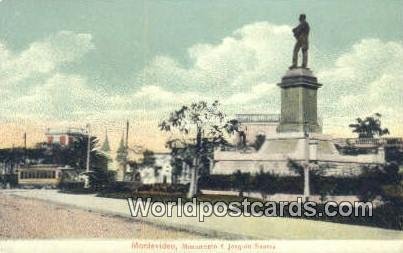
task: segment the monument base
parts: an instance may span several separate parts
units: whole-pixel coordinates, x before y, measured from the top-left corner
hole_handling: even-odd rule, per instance
[[[262,170],[268,172],[279,175],[296,175],[295,171],[289,168],[289,160],[299,163],[305,163],[306,161],[320,165],[325,175],[347,176],[359,174],[361,165],[369,166],[383,164],[385,160],[383,148],[379,149],[377,154],[361,155],[353,156],[341,155],[334,145],[331,137],[321,134],[322,130],[317,117],[317,90],[322,86],[310,70],[306,68],[294,68],[287,71],[278,85],[281,89],[281,115],[279,124],[277,128],[277,133],[271,136],[266,136],[266,140],[258,151],[251,147],[241,150],[228,150],[224,151],[218,150],[214,153],[214,166],[210,174],[219,174],[230,175],[237,171],[246,172],[254,174]]]
[[[279,132],[315,132],[320,133],[322,130],[317,118],[317,89],[323,85],[317,82],[317,78],[313,75],[312,71],[306,68],[294,68],[287,71],[278,85],[281,89],[281,114],[280,123],[277,130]]]
[[[303,132],[288,132],[286,133],[279,133],[271,136],[267,136],[265,142],[258,151],[250,149],[242,150],[225,151],[217,150],[214,154],[215,164],[210,174],[214,174],[229,175],[234,173],[238,170],[247,173],[255,174],[262,170],[268,172],[279,175],[296,175],[294,171],[289,168],[289,160],[299,163],[304,163],[308,156],[309,162],[319,164],[323,170],[324,175],[333,176],[354,176],[361,173],[360,168],[362,165],[369,166],[375,166],[384,163],[384,150],[380,148],[377,154],[359,155],[355,156],[341,155],[335,146],[330,136],[325,135],[318,133],[310,133],[308,139]],[[306,148],[307,143],[309,148]]]

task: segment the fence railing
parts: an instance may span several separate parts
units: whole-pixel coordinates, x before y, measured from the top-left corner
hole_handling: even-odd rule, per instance
[[[395,138],[391,137],[393,138],[350,138],[346,139],[346,143],[349,145],[356,146],[364,146],[362,145],[369,146],[382,146],[380,145],[387,146],[403,146],[403,138],[399,137]]]
[[[280,120],[280,115],[278,114],[236,114],[236,118],[241,122],[279,122]]]

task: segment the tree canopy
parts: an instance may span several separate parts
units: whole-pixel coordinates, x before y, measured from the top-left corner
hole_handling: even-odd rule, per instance
[[[172,153],[192,167],[192,176],[191,185],[189,191],[189,196],[194,196],[197,192],[197,183],[200,169],[204,167],[215,146],[227,143],[225,134],[229,132],[233,128],[231,122],[225,120],[226,116],[222,111],[218,100],[211,103],[200,101],[187,106],[183,106],[170,114],[169,118],[161,122],[160,127],[161,131],[171,132],[173,137],[167,143],[174,152]],[[174,161],[178,167],[180,161]]]
[[[350,124],[349,127],[353,129],[352,132],[358,134],[358,138],[371,138],[378,137],[389,134],[389,130],[386,128],[382,128],[381,123],[381,119],[382,115],[378,113],[376,113],[363,119],[362,118],[358,118],[356,119],[356,123]]]

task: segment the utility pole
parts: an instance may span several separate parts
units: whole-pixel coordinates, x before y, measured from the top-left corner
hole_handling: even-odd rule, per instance
[[[23,136],[24,140],[24,163],[25,167],[28,167],[27,162],[27,135],[25,131]]]
[[[189,187],[189,191],[187,195],[188,199],[193,197],[197,194],[198,190],[199,171],[200,167],[201,160],[201,156],[203,136],[204,133],[200,126],[197,127],[196,148],[196,152],[195,156],[193,160],[194,167],[191,172],[191,179]]]
[[[128,158],[129,160],[128,154],[129,148],[128,150],[129,144],[128,146],[129,132],[129,120],[127,120],[126,125],[126,138],[125,153],[126,157],[125,159],[124,170],[124,174],[126,174],[128,167]]]
[[[305,148],[304,153],[305,158],[304,161],[304,197],[305,201],[308,201],[309,200],[310,192],[310,179],[309,175],[310,159],[310,140],[309,131],[307,128],[307,122],[305,122],[304,127]]]
[[[126,127],[126,144],[125,142],[126,146],[125,144],[126,150],[128,149],[128,145],[129,131],[129,120],[127,120]]]
[[[91,133],[90,124],[87,124],[87,132],[88,130],[87,134],[88,138],[87,139],[87,151],[86,168],[86,172],[89,172],[90,170],[90,163],[91,147]]]
[[[84,188],[89,188],[90,186],[89,174],[90,170],[90,164],[91,146],[91,137],[90,128],[90,124],[87,124],[87,153],[86,166],[86,170],[87,174],[84,183]]]

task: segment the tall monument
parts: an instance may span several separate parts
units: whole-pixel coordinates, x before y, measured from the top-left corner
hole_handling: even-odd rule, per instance
[[[301,14],[299,18],[300,24],[292,30],[296,39],[296,42],[294,47],[292,64],[286,74],[282,77],[282,81],[278,84],[281,89],[281,111],[280,124],[276,131],[280,132],[302,132],[306,131],[311,132],[321,132],[321,128],[318,123],[317,114],[317,91],[322,85],[318,83],[317,79],[307,67],[308,61],[308,40],[310,27],[306,20],[305,14]],[[298,54],[301,49],[302,53],[302,63],[301,67],[298,67]]]
[[[355,176],[362,172],[359,168],[363,165],[368,166],[375,166],[385,162],[383,148],[379,149],[377,154],[350,156],[340,154],[335,145],[332,136],[323,134],[321,126],[318,122],[317,109],[317,90],[322,86],[308,67],[308,47],[309,27],[305,15],[301,14],[299,19],[300,23],[293,31],[296,42],[293,52],[292,64],[278,85],[281,90],[281,113],[277,132],[265,136],[265,141],[258,150],[250,149],[244,152],[237,150],[216,150],[214,154],[215,164],[210,174],[230,175],[237,171],[252,173],[258,173],[262,170],[280,175],[294,175],[294,171],[288,167],[289,159],[304,165],[305,177],[305,186],[304,195],[309,196],[309,179],[307,171],[314,166],[323,165],[324,175],[341,176],[351,175]],[[302,50],[302,63],[298,67],[298,55]]]

